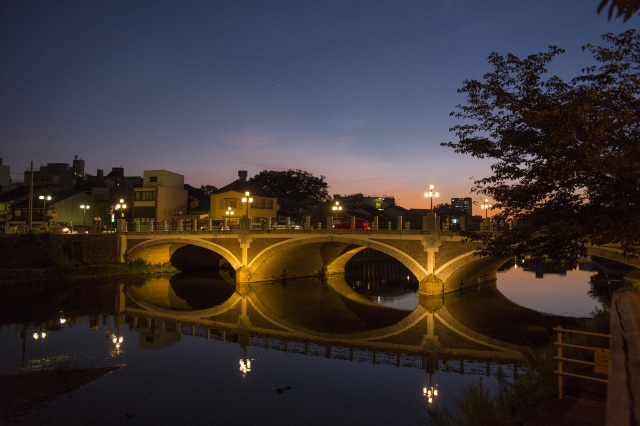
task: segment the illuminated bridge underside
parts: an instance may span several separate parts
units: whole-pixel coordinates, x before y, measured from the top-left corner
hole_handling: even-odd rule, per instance
[[[299,233],[213,234],[134,235],[123,236],[122,251],[130,260],[140,258],[152,263],[170,263],[173,255],[179,248],[191,245],[216,253],[236,271],[236,283],[253,283],[301,277],[328,276],[343,273],[347,261],[364,248],[373,249],[400,261],[418,280],[420,293],[430,295],[446,293],[460,289],[460,285],[452,280],[461,270],[471,267],[481,268],[486,266],[487,261],[475,255],[480,243],[465,242],[457,235],[442,235],[391,233]],[[613,247],[591,247],[591,254],[640,267],[640,260],[623,258],[621,251]]]
[[[479,244],[462,242],[459,236],[444,236],[364,233],[358,234],[300,234],[247,234],[203,235],[194,234],[176,235],[132,235],[124,237],[123,251],[130,260],[140,258],[152,263],[169,264],[173,255],[179,248],[191,245],[215,252],[235,270],[237,283],[253,283],[300,277],[327,276],[343,273],[346,263],[361,250],[368,248],[384,253],[402,263],[417,279],[420,284],[420,292],[424,294],[442,294],[442,283],[456,270],[479,259],[473,255]]]

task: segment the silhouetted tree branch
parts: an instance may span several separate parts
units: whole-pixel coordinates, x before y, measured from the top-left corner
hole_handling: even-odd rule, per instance
[[[566,82],[554,75],[546,78],[546,65],[565,51],[554,46],[543,52],[522,59],[510,54],[503,56],[492,52],[488,61],[494,69],[481,80],[466,80],[458,92],[466,95],[467,101],[450,114],[462,122],[451,129],[459,140],[441,144],[475,157],[495,159],[491,176],[475,181],[474,191],[492,196],[496,200],[495,207],[502,210],[497,217],[515,226],[498,233],[474,235],[486,243],[483,253],[499,256],[528,254],[538,259],[551,259],[569,267],[575,266],[579,257],[586,254],[588,244],[619,243],[628,255],[637,254],[640,243],[640,76],[640,37],[633,29],[618,35],[604,34],[605,46],[585,45],[582,50],[588,51],[599,65],[584,67],[580,75]]]
[[[602,0],[597,10],[599,14],[605,9],[609,6],[608,15],[608,19],[623,17],[623,19],[625,22],[638,13],[640,9],[640,0]]]

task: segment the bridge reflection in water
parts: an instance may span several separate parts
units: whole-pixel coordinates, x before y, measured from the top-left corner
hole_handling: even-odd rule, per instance
[[[517,374],[524,360],[518,346],[531,342],[542,344],[552,326],[564,323],[566,319],[541,314],[511,303],[493,287],[473,293],[456,293],[445,296],[417,296],[414,310],[402,310],[382,306],[355,292],[347,283],[343,275],[325,279],[303,279],[239,286],[231,278],[194,281],[179,275],[170,279],[154,278],[141,285],[122,287],[117,310],[132,331],[138,333],[140,347],[163,348],[178,343],[182,334],[207,339],[235,342],[243,348],[245,355],[254,347],[310,356],[320,356],[332,359],[424,369],[428,374],[438,371],[495,375],[500,368],[505,376]]]

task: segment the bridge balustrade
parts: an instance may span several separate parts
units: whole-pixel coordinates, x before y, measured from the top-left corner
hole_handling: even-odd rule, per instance
[[[329,229],[320,227],[316,228],[287,228],[270,229],[266,227],[254,227],[250,230],[243,230],[239,223],[229,223],[220,225],[217,221],[192,221],[174,220],[176,221],[166,221],[128,222],[124,224],[121,232],[133,235],[138,234],[228,234],[232,233],[271,234],[383,234],[421,235],[434,234],[444,236],[452,236],[459,235],[458,230],[426,231],[421,229],[414,220],[403,222],[401,229],[393,226],[391,220],[386,226],[375,229],[366,230],[360,229]]]

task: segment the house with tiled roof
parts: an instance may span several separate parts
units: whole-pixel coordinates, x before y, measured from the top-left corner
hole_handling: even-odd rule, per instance
[[[275,220],[277,217],[277,197],[264,189],[259,185],[248,180],[246,171],[242,170],[238,172],[238,179],[210,194],[210,213],[209,217],[215,221],[223,222],[227,220],[231,223],[238,223],[242,217],[248,214],[254,224],[264,221],[268,219]],[[252,201],[248,203],[243,203],[241,199],[246,198],[247,192]]]

